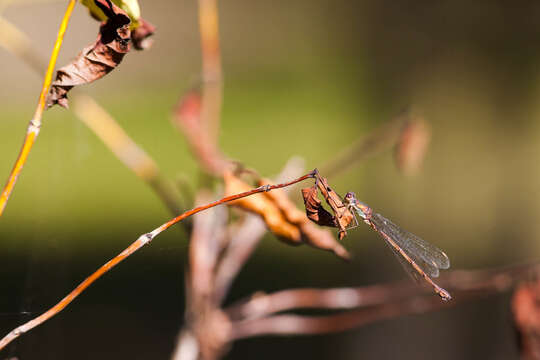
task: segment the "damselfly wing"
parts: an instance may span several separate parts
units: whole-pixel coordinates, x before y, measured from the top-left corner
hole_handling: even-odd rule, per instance
[[[409,274],[416,280],[426,280],[445,301],[451,299],[450,294],[432,281],[431,277],[439,277],[439,269],[447,269],[451,266],[448,256],[441,250],[435,246],[415,235],[401,228],[380,214],[374,213],[370,207],[363,203],[357,200],[354,193],[350,192],[346,194],[344,201],[350,209],[355,211],[362,219],[383,237],[406,271]]]

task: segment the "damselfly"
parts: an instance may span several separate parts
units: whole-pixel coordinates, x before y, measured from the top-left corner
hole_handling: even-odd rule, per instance
[[[398,259],[405,269],[414,279],[419,280],[423,279],[429,283],[437,294],[444,300],[450,300],[451,296],[446,290],[435,284],[431,277],[439,277],[439,269],[448,269],[451,265],[448,257],[442,250],[411,233],[406,231],[381,215],[373,212],[371,208],[365,204],[357,200],[354,192],[348,192],[345,196],[344,203],[353,213],[356,212],[362,219],[365,223],[369,225],[383,237]]]

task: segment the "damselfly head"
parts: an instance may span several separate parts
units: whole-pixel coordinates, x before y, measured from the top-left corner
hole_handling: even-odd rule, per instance
[[[354,192],[348,192],[345,194],[344,201],[349,205],[355,205],[358,201]]]
[[[372,210],[369,206],[362,202],[357,200],[355,193],[353,192],[349,192],[345,194],[344,200],[347,206],[355,209],[357,213],[361,216],[363,220],[366,220],[370,218],[372,214]]]

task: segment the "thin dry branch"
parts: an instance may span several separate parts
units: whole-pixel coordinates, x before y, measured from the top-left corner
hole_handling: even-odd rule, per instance
[[[25,61],[32,69],[41,74],[45,71],[47,64],[36,51],[34,45],[27,35],[24,33],[16,26],[0,15],[0,45],[10,52],[17,56],[20,59]]]
[[[349,309],[374,306],[409,298],[431,294],[430,288],[418,286],[410,281],[406,280],[395,283],[354,288],[343,288],[321,289],[308,288],[302,289],[290,289],[268,294],[257,293],[252,298],[238,302],[226,310],[231,319],[241,319],[260,318],[276,313],[298,309],[316,308],[323,309]],[[448,273],[440,277],[440,283],[454,291],[459,295],[465,293],[473,293],[484,294],[505,291],[512,285],[532,272],[539,269],[539,265],[533,264],[511,267],[512,268],[469,271],[457,270]]]
[[[223,313],[213,301],[213,295],[215,268],[218,258],[225,244],[227,213],[226,208],[213,208],[206,212],[196,215],[193,222],[193,230],[190,242],[189,253],[189,272],[186,283],[186,323],[181,331],[185,334],[191,334],[196,340],[198,353],[200,352],[204,359],[216,359],[223,349],[229,336],[230,324]],[[213,195],[207,190],[201,190],[197,197],[198,203],[208,201]],[[186,346],[185,342],[180,342],[176,346]],[[174,353],[182,352],[179,350]]]
[[[405,315],[410,314],[424,313],[445,307],[450,306],[449,303],[444,303],[435,298],[432,297],[428,298],[415,298],[399,302],[383,304],[375,308],[364,309],[351,311],[335,315],[319,316],[281,315],[242,321],[233,324],[231,341],[251,337],[267,335],[278,335],[282,336],[295,335],[308,335],[339,332],[355,328],[378,321]]]
[[[191,209],[165,223],[159,227],[148,233],[142,235],[127,248],[118,255],[108,262],[87,278],[62,300],[47,311],[41,315],[14,329],[0,340],[0,351],[13,340],[37,326],[43,323],[61,311],[66,307],[89,286],[100,277],[126,258],[153,240],[159,234],[175,224],[195,214],[218,205],[224,204],[238,199],[259,193],[281,188],[286,187],[291,185],[313,177],[315,172],[313,171],[292,181],[275,185],[265,185],[249,191],[225,197],[214,202]]]
[[[218,222],[218,229],[210,225],[216,220],[207,212],[194,219],[194,229],[190,244],[190,272],[186,282],[186,296],[187,300],[186,315],[186,323],[182,328],[172,356],[174,360],[186,357],[193,359],[199,358],[208,359],[218,358],[227,348],[231,327],[230,321],[220,308],[221,303],[227,293],[231,283],[245,262],[249,257],[266,231],[265,223],[257,216],[247,214],[243,222],[234,224],[225,231],[221,228],[225,222]],[[281,174],[277,177],[276,181],[281,182],[288,178],[299,176],[304,166],[294,157],[285,167]],[[217,255],[222,252],[220,263],[216,263]],[[227,240],[221,237],[227,232]]]
[[[214,272],[217,261],[223,247],[226,230],[227,210],[224,208],[215,208],[195,216],[193,222],[193,230],[191,236],[189,251],[190,277],[190,289],[189,293],[192,298],[203,297],[210,298],[214,284]],[[209,202],[213,196],[209,191],[201,190],[198,195],[196,202],[200,204]]]
[[[231,320],[240,320],[233,323],[232,340],[261,335],[307,335],[343,331],[368,324],[373,322],[410,314],[425,313],[483,296],[506,291],[518,282],[540,270],[540,264],[531,264],[502,269],[470,271],[454,271],[441,278],[441,282],[455,293],[454,302],[443,302],[431,296],[426,296],[427,289],[422,290],[410,282],[402,282],[358,288],[326,289],[296,289],[286,290],[267,295],[257,295],[251,299],[233,306],[225,311]],[[302,316],[293,314],[273,315],[279,312],[287,311],[301,308],[336,309],[358,309],[325,316]]]
[[[191,149],[201,168],[207,173],[214,176],[219,177],[228,169],[232,167],[231,161],[224,156],[218,146],[217,142],[212,140],[209,135],[206,124],[202,117],[202,97],[198,90],[192,90],[181,97],[173,112],[173,122],[184,135]]]
[[[218,304],[224,300],[234,280],[244,265],[253,253],[257,247],[267,230],[265,223],[260,217],[251,214],[247,214],[245,219],[239,224],[229,227],[229,236],[231,241],[225,252],[216,272],[214,294],[214,301]]]
[[[0,216],[2,215],[18,178],[26,162],[31,149],[36,139],[39,134],[42,122],[42,116],[46,103],[46,99],[51,83],[53,73],[56,62],[71,15],[76,2],[75,0],[70,0],[60,25],[58,33],[45,75],[37,106],[33,117],[28,124],[26,135],[21,150],[7,181],[7,182],[0,196]]]
[[[223,93],[222,71],[219,41],[219,32],[217,0],[198,0],[198,10],[202,65],[202,80],[201,89],[195,89],[182,96],[173,113],[173,120],[176,126],[182,131],[202,169],[212,176],[220,177],[232,164],[221,152],[218,145],[218,137],[220,124]]]

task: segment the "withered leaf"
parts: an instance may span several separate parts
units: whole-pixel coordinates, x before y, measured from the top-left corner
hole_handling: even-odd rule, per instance
[[[145,50],[151,47],[153,40],[149,38],[155,33],[155,26],[143,19],[140,15],[141,14],[140,7],[137,0],[111,0],[114,4],[124,10],[131,20],[130,28],[133,45],[136,50]],[[87,7],[91,16],[99,22],[106,21],[108,18],[98,5],[92,0],[81,0],[81,4]]]
[[[317,186],[302,189],[302,193],[304,201],[306,212],[307,217],[312,221],[319,225],[324,226],[337,227],[335,217],[328,212],[323,206],[317,195]]]
[[[348,251],[337,241],[329,230],[325,229],[318,228],[315,224],[310,222],[306,217],[305,219],[307,220],[299,224],[303,239],[306,243],[312,246],[317,248],[334,252],[337,256],[348,261],[351,257]]]
[[[155,33],[156,27],[142,18],[139,18],[139,26],[132,31],[131,37],[133,45],[136,50],[145,50],[150,48],[153,43],[153,39],[150,37]]]
[[[334,238],[330,231],[326,230],[320,229],[307,218],[305,213],[298,209],[295,205],[289,198],[283,189],[276,189],[269,192],[265,192],[264,195],[273,201],[285,216],[288,221],[298,227],[301,233],[303,242],[313,247],[320,249],[334,252],[338,256],[347,260],[351,258],[348,251],[340,244]],[[273,184],[267,179],[261,179],[259,185]],[[333,227],[333,217],[321,207],[331,219]],[[315,194],[317,190],[315,187]]]
[[[276,189],[269,192],[265,192],[264,195],[274,202],[276,205],[282,212],[287,220],[288,221],[294,224],[298,224],[306,220],[305,214],[297,208],[293,202],[288,197],[286,192],[282,189]],[[269,179],[261,178],[258,182],[258,186],[269,185],[275,184]]]
[[[414,116],[405,123],[401,131],[395,150],[395,156],[397,167],[406,175],[413,175],[420,170],[428,148],[431,136],[431,131],[427,122],[420,117]]]
[[[235,205],[243,209],[257,214],[262,217],[271,232],[275,234],[280,240],[292,245],[298,245],[305,243],[316,248],[334,252],[338,256],[344,259],[350,259],[349,254],[345,248],[335,240],[330,231],[320,229],[308,220],[304,213],[295,206],[282,189],[276,189],[271,191],[258,194],[244,198],[231,202],[231,205]],[[226,172],[224,176],[226,196],[249,190],[253,188],[230,172]],[[260,185],[272,184],[269,180],[264,179],[259,182]]]
[[[108,18],[106,22],[102,23],[98,36],[95,42],[82,50],[80,54],[69,64],[58,70],[47,100],[47,109],[56,104],[66,108],[68,107],[67,93],[75,86],[89,83],[101,78],[117,67],[120,63],[125,55],[130,49],[130,37],[131,33],[129,28],[130,20],[129,16],[121,9],[109,1],[103,0],[94,0],[96,5],[101,9]]]
[[[262,193],[239,199],[232,202],[229,204],[238,206],[245,210],[255,213],[262,217],[269,229],[282,240],[290,244],[296,245],[300,245],[302,241],[300,229],[295,225],[288,222],[283,214],[273,201]],[[253,188],[230,172],[225,172],[223,176],[225,184],[225,192],[226,196],[248,191]]]

